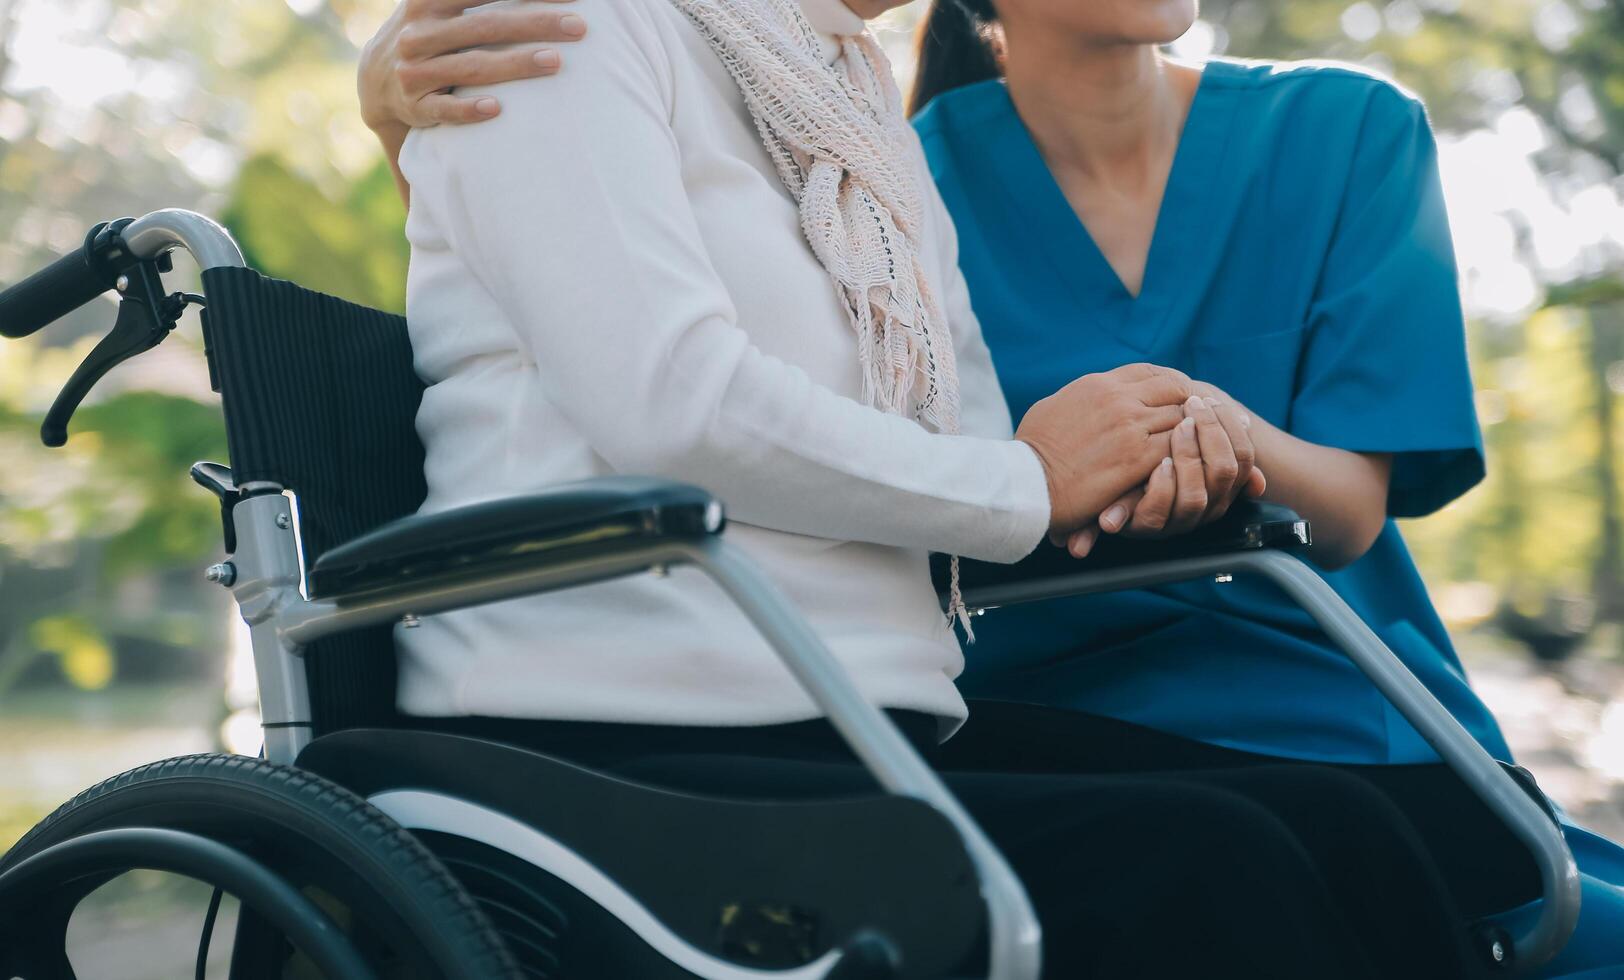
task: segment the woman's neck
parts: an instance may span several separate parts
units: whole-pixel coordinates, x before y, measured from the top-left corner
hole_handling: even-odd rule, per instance
[[[1194,91],[1187,72],[1166,64],[1153,45],[1144,44],[1072,44],[1052,32],[1009,30],[1005,31],[1007,81],[1010,97],[1050,167],[1073,170],[1102,185],[1131,189],[1162,169],[1157,163],[1171,158]]]

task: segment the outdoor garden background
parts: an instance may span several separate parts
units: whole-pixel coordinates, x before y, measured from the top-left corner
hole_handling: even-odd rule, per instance
[[[1345,59],[1389,75],[1426,98],[1436,128],[1469,313],[1474,374],[1490,457],[1490,479],[1459,503],[1404,528],[1479,686],[1500,714],[1517,749],[1554,795],[1603,830],[1624,835],[1624,471],[1624,176],[1624,0],[1210,0],[1178,54]],[[77,244],[93,221],[174,205],[223,219],[260,270],[382,308],[400,309],[407,258],[402,209],[378,149],[357,118],[352,75],[358,49],[389,7],[381,0],[0,0],[0,283],[9,283]],[[220,549],[217,505],[185,477],[190,462],[227,456],[192,314],[166,345],[116,370],[81,414],[66,449],[46,450],[37,441],[38,420],[68,374],[113,318],[113,303],[102,301],[31,340],[0,345],[0,850],[57,803],[99,778],[152,759],[188,751],[257,749],[251,670],[225,594],[200,577]],[[911,30],[923,0],[889,15],[879,29],[906,84]],[[1528,646],[1578,651],[1556,665],[1535,665]]]

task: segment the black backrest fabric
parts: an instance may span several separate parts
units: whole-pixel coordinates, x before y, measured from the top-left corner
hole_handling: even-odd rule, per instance
[[[414,427],[423,386],[413,370],[411,349],[404,319],[239,268],[216,268],[204,272],[204,333],[214,385],[222,396],[231,466],[236,482],[272,481],[296,492],[305,562],[313,563],[323,552],[391,520],[414,513],[424,499],[423,450]],[[316,734],[360,726],[385,726],[393,723],[396,668],[391,628],[386,626],[354,631],[314,643],[305,652]]]

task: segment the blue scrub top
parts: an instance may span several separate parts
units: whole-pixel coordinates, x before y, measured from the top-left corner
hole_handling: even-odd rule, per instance
[[[936,180],[959,232],[960,262],[1014,417],[1078,376],[1141,360],[1172,367],[1221,387],[1253,412],[1305,440],[1348,450],[1394,453],[1390,516],[1428,514],[1472,487],[1484,474],[1454,261],[1432,137],[1422,105],[1387,82],[1351,69],[1216,61],[1206,67],[1176,151],[1138,298],[1128,294],[1068,204],[998,80],[955,90],[934,100],[916,120]],[[1352,763],[1435,762],[1431,749],[1299,609],[1268,584],[1239,580],[1225,585],[1206,582],[998,609],[978,621],[961,686],[968,696],[1054,704],[1115,717],[1218,744],[1278,756]],[[1473,692],[1395,525],[1390,520],[1368,555],[1326,579],[1493,755],[1510,757],[1492,716]]]

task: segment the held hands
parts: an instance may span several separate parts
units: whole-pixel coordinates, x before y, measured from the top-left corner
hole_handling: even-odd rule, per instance
[[[1241,493],[1260,496],[1265,486],[1249,433],[1251,419],[1222,392],[1171,369],[1135,363],[1101,374],[1085,376],[1031,407],[1015,436],[1031,445],[1045,466],[1051,498],[1051,539],[1081,558],[1090,550],[1102,531],[1137,537],[1160,537],[1184,533],[1223,514]]]
[[[501,109],[492,96],[464,97],[453,94],[455,87],[489,84],[553,74],[560,68],[561,56],[546,44],[578,41],[586,32],[585,20],[561,7],[569,0],[528,0],[480,11],[492,0],[402,0],[362,51],[357,81],[364,123],[380,136],[443,123],[471,123],[495,117]]]
[[[1051,534],[1065,536],[1095,523],[1100,513],[1144,482],[1160,461],[1171,454],[1171,432],[1184,419],[1183,404],[1193,393],[1192,381],[1180,372],[1147,364],[1130,364],[1107,372],[1083,376],[1031,407],[1021,421],[1015,438],[1029,444],[1044,465],[1051,504]]]
[[[1094,527],[1085,527],[1060,542],[1076,557],[1085,557],[1103,532],[1131,538],[1165,538],[1185,533],[1222,516],[1240,495],[1259,498],[1267,488],[1263,471],[1257,467],[1250,417],[1217,389],[1198,382],[1193,385],[1199,393],[1184,403],[1185,419],[1171,432],[1171,455],[1160,462],[1144,485],[1132,490],[1105,510]]]

